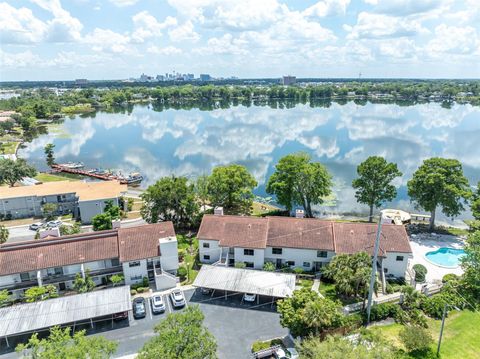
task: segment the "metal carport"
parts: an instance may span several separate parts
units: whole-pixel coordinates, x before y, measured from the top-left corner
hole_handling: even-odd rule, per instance
[[[112,315],[116,313],[130,311],[132,306],[129,286],[120,286],[120,287],[96,291],[80,294],[56,298],[38,302],[15,305],[7,307],[0,308],[0,338],[4,337],[8,343],[8,336],[23,334],[47,329],[53,326],[59,326],[109,315]]]
[[[221,266],[203,265],[200,270],[193,284],[194,287],[201,287],[216,290],[224,290],[226,299],[227,291],[243,293],[251,293],[264,296],[272,297],[272,303],[274,298],[284,298],[291,295],[295,288],[295,275],[290,273],[282,273],[238,268]]]

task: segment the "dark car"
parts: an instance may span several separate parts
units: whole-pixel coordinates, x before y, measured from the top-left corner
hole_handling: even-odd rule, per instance
[[[133,299],[133,315],[135,319],[137,319],[144,318],[146,315],[146,308],[145,299],[141,297],[140,297]]]
[[[116,321],[121,321],[127,319],[128,319],[128,313],[126,310],[125,312],[121,312],[113,314],[113,319]]]

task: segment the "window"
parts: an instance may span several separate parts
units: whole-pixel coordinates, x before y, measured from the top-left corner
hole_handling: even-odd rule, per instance
[[[248,268],[254,268],[254,263],[252,262],[243,262],[245,263],[245,267]]]
[[[137,276],[132,276],[129,278],[133,281],[142,280],[143,278],[143,276],[141,275],[135,275]]]
[[[384,268],[384,273],[388,273],[388,268]]]
[[[115,259],[111,259],[111,265],[112,267],[119,266],[120,264],[119,259],[117,258],[113,258]]]
[[[327,251],[317,251],[317,257],[324,258],[326,258],[328,254]]]
[[[280,254],[281,256],[282,252],[282,248],[272,248],[272,254]]]
[[[252,249],[244,249],[244,255],[247,256],[253,256],[254,254],[254,250]]]
[[[208,243],[203,243],[203,248],[210,248],[210,244]]]
[[[305,267],[309,268],[310,266],[310,262],[303,262],[303,267]]]
[[[132,261],[134,262],[129,262],[129,267],[135,267],[140,266],[140,261]]]
[[[286,265],[292,267],[290,266],[295,266],[295,261],[288,261],[287,260]]]
[[[396,261],[403,261],[404,260],[404,256],[396,256]]]
[[[27,271],[26,273],[20,273],[20,277],[22,282],[27,281],[31,280],[30,279],[30,275]]]
[[[205,255],[203,256],[204,260],[210,260],[210,255]]]

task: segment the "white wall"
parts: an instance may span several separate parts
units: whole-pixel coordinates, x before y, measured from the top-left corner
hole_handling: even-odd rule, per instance
[[[397,277],[405,277],[405,273],[407,269],[408,261],[410,257],[409,253],[387,252],[387,257],[383,259],[383,267],[388,269],[385,275],[391,274]],[[397,261],[396,258],[398,256],[403,256],[403,261]]]
[[[240,262],[253,262],[254,264],[254,268],[257,269],[261,269],[263,268],[264,260],[264,249],[254,249],[254,255],[252,256],[248,255],[244,255],[244,248],[234,248],[234,255],[235,263]]]
[[[0,287],[4,286],[11,285],[17,282],[20,283],[21,281],[20,275],[18,274],[11,274],[13,275],[0,276]]]
[[[327,251],[327,257],[317,257],[317,250],[310,249],[282,248],[282,254],[272,254],[272,247],[267,247],[265,251],[265,260],[277,259],[278,258],[282,259],[282,263],[289,261],[294,261],[295,263],[294,267],[298,267],[308,271],[313,269],[313,262],[322,262],[322,266],[329,262],[335,254],[333,251]],[[311,265],[307,266],[303,266],[304,262],[307,262]]]
[[[129,285],[132,284],[141,282],[143,277],[148,277],[147,264],[146,258],[141,260],[139,260],[140,264],[139,266],[131,267],[129,266],[129,262],[122,263],[123,271],[125,279],[125,284]],[[135,276],[141,276],[140,278],[136,279],[137,280],[131,278]],[[134,262],[136,261],[131,261]]]
[[[220,259],[221,251],[221,247],[218,246],[219,242],[214,240],[205,240],[199,239],[199,254],[200,262],[204,263],[208,263],[210,264],[216,262]],[[209,248],[205,248],[203,247],[203,243],[207,243],[209,244]],[[208,255],[210,256],[210,260],[208,260],[204,259],[204,255]]]
[[[160,262],[163,270],[171,272],[176,272],[179,266],[178,261],[178,245],[176,237],[168,237],[159,239],[160,253],[161,254],[160,258]]]
[[[79,201],[78,206],[80,213],[82,223],[87,224],[91,223],[92,217],[99,214],[103,213],[105,206],[105,202],[112,200],[114,205],[118,205],[118,198],[113,198],[111,199],[105,199],[85,201]]]

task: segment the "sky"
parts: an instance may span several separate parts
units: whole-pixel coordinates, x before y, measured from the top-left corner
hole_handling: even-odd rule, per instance
[[[480,78],[480,0],[202,0],[0,0],[0,81],[26,80],[121,79],[139,76],[143,73],[153,75],[176,71],[182,73],[208,73],[215,77],[236,76],[242,78],[278,77],[289,74],[299,77],[327,78],[332,77],[373,78]]]

